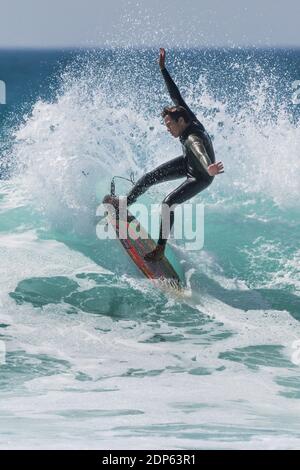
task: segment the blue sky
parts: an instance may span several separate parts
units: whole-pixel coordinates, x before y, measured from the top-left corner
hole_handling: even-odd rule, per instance
[[[0,0],[0,48],[11,47],[61,47],[76,46],[91,47],[109,45],[162,46],[166,47],[181,46],[198,46],[202,47],[217,46],[293,46],[300,47],[299,20],[300,16],[300,0],[294,0],[131,0]]]

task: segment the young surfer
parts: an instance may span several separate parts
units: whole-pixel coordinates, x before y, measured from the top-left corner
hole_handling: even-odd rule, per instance
[[[169,234],[174,222],[174,211],[176,206],[190,199],[210,185],[215,176],[224,172],[223,162],[215,162],[214,149],[210,138],[203,125],[187,105],[182,97],[178,88],[172,79],[165,66],[165,51],[162,47],[160,50],[159,65],[171,98],[176,106],[165,107],[162,112],[162,116],[167,129],[174,138],[179,138],[182,146],[183,155],[173,159],[159,166],[153,170],[143,175],[137,182],[127,196],[127,206],[133,204],[140,195],[153,185],[179,178],[186,178],[183,182],[169,194],[165,198],[162,205],[160,231],[158,242],[154,250],[144,256],[147,261],[157,261],[163,257],[165,248]],[[118,198],[112,198],[113,205],[118,208]]]

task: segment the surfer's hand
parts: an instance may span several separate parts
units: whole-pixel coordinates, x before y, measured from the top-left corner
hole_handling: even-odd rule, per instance
[[[159,65],[161,70],[165,68],[165,50],[164,48],[160,48]]]
[[[224,167],[222,161],[215,163],[208,166],[208,172],[210,176],[214,176],[219,174],[224,173]]]

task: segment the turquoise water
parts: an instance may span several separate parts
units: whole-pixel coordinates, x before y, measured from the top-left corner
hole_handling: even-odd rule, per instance
[[[291,83],[300,78],[300,51],[284,50],[175,50],[168,53],[169,68],[187,100],[212,135],[218,160],[223,160],[226,172],[193,201],[204,204],[204,249],[190,252],[182,241],[171,241],[172,249],[186,279],[186,288],[180,293],[165,291],[145,280],[116,241],[97,239],[95,213],[113,175],[135,173],[136,177],[160,163],[180,154],[180,144],[166,133],[158,113],[169,100],[155,62],[157,51],[116,50],[88,51],[0,51],[0,79],[7,83],[7,106],[0,106],[1,129],[0,234],[0,273],[0,448],[171,448],[175,449],[240,448],[300,448],[300,381],[299,226],[300,155],[299,106],[293,104]],[[159,202],[178,182],[170,182],[151,189],[144,201]]]

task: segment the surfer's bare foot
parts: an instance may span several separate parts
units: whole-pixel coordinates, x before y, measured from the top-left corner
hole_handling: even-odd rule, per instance
[[[164,247],[159,245],[157,245],[155,249],[144,256],[144,259],[147,261],[158,261],[162,259],[164,255]]]

